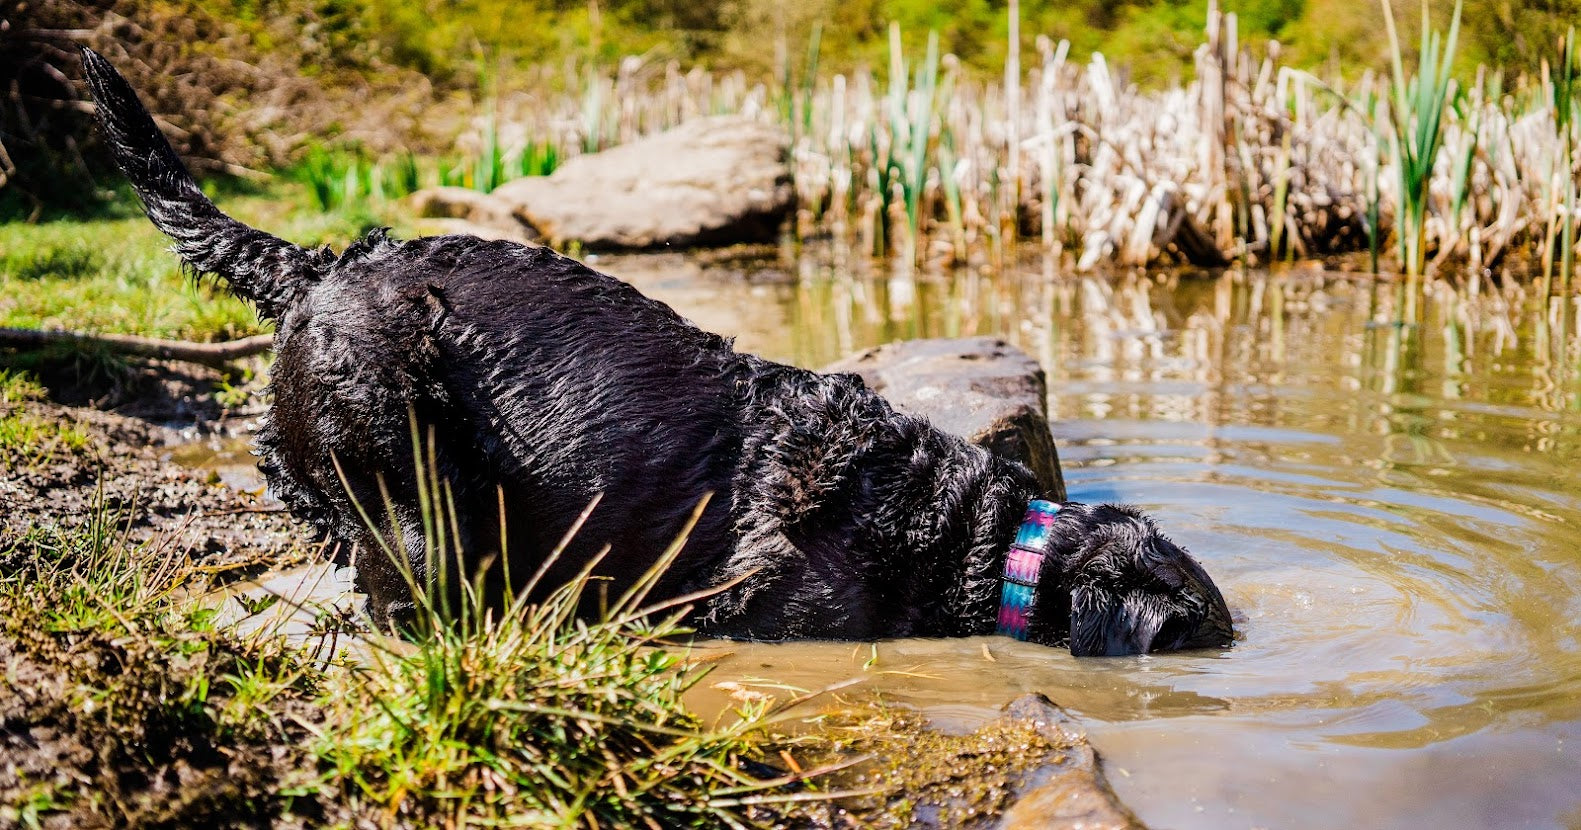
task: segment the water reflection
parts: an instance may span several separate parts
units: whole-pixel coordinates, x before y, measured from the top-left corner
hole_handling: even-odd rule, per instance
[[[1038,356],[1049,374],[1052,413],[1073,499],[1139,502],[1206,563],[1237,613],[1242,639],[1227,653],[1088,660],[996,639],[851,645],[719,646],[721,676],[764,676],[810,688],[855,675],[946,720],[978,719],[1020,691],[1040,690],[1090,719],[1094,741],[1117,770],[1114,784],[1147,821],[1170,826],[1561,826],[1581,815],[1581,573],[1581,501],[1575,488],[1581,420],[1576,369],[1581,362],[1575,303],[1542,302],[1517,285],[1435,285],[1411,308],[1390,282],[1311,270],[1195,277],[1177,275],[1060,276],[1035,263],[1003,274],[891,275],[815,251],[797,261],[797,279],[765,284],[746,269],[726,276],[700,270],[685,296],[664,297],[700,323],[738,335],[740,346],[804,365],[820,366],[856,348],[905,337],[1000,333]],[[606,267],[663,297],[661,285],[617,261]]]
[[[853,350],[899,338],[995,333],[1038,355],[1049,376],[1051,411],[1072,498],[1137,502],[1205,563],[1233,608],[1241,638],[1229,651],[1092,660],[1000,638],[865,644],[706,644],[697,656],[717,661],[715,678],[816,688],[854,676],[948,725],[971,726],[1020,692],[1042,691],[1086,718],[1118,792],[1150,824],[1175,827],[1581,827],[1581,524],[1578,306],[1541,301],[1519,286],[1432,286],[1409,320],[1392,283],[1305,269],[1274,274],[1062,276],[1035,262],[1004,274],[910,275],[871,271],[834,253],[811,251],[773,264],[649,255],[594,262],[751,351],[808,366],[821,366]],[[704,686],[697,703],[722,708],[728,690]]]

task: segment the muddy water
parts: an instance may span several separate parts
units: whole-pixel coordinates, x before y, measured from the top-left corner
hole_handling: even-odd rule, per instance
[[[905,337],[997,333],[1037,354],[1050,375],[1050,405],[1072,499],[1140,503],[1206,564],[1234,610],[1241,638],[1226,652],[1089,660],[1000,638],[867,644],[704,645],[718,664],[711,680],[816,688],[855,677],[947,725],[970,727],[1022,691],[1042,691],[1085,719],[1119,795],[1151,825],[1176,828],[1581,827],[1581,420],[1575,367],[1581,364],[1574,309],[1540,309],[1534,298],[1489,289],[1432,292],[1412,310],[1396,303],[1390,284],[1306,271],[1195,278],[1079,278],[1049,274],[1035,264],[1005,276],[895,277],[808,255],[795,264],[713,263],[666,256],[594,260],[707,328],[737,336],[738,347],[803,365],[820,366],[856,348]]]
[[[1573,309],[1541,314],[1534,299],[1489,289],[1435,292],[1411,310],[1395,303],[1392,286],[1340,275],[1297,271],[1207,278],[1056,279],[1035,266],[999,279],[963,274],[933,279],[849,275],[852,268],[810,259],[794,269],[701,269],[677,262],[608,259],[602,264],[710,328],[738,335],[738,346],[813,367],[858,347],[900,337],[998,333],[1037,354],[1048,371],[1055,428],[1073,500],[1138,502],[1205,563],[1235,610],[1241,637],[1228,652],[1090,660],[999,639],[851,644],[721,645],[716,679],[762,679],[811,689],[856,676],[944,721],[970,726],[1022,691],[1041,690],[1086,719],[1120,796],[1151,824],[1170,827],[1581,827],[1581,435]]]

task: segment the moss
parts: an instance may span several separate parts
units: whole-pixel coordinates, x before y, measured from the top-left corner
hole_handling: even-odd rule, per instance
[[[861,791],[861,795],[843,797],[830,804],[816,804],[806,809],[809,820],[831,826],[890,828],[925,826],[973,828],[993,825],[1014,799],[1025,776],[1048,762],[1052,754],[1069,747],[1050,739],[1027,722],[995,719],[972,733],[956,734],[930,729],[924,717],[916,711],[874,701],[834,708],[812,721],[813,732],[783,739],[794,760],[802,767],[852,764],[819,784],[828,791]]]

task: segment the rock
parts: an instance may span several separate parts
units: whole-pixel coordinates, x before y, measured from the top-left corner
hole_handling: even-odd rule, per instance
[[[483,224],[460,218],[428,218],[417,221],[416,226],[418,233],[423,236],[442,235],[466,235],[488,240],[505,240],[531,246],[540,244],[529,227],[513,220],[513,226],[502,227],[496,224]]]
[[[447,186],[421,189],[409,197],[410,204],[419,217],[434,219],[448,219],[463,220],[471,225],[494,229],[495,233],[488,238],[526,238],[529,230],[515,215],[512,205],[493,195],[462,187]]]
[[[1034,359],[1005,341],[990,337],[902,341],[863,351],[827,367],[823,371],[855,373],[901,412],[928,418],[936,427],[960,436],[1003,457],[1023,463],[1032,470],[1046,496],[1063,502],[1066,492],[1046,413],[1046,382],[1044,372]]]
[[[509,204],[518,216],[558,246],[574,240],[589,249],[637,249],[667,246],[697,246],[774,240],[794,201],[788,162],[788,138],[780,128],[738,115],[693,119],[671,130],[595,154],[573,157],[549,176],[523,178],[506,183],[490,195]]]
[[[1031,693],[1016,699],[1005,707],[1003,717],[1008,720],[1028,722],[1052,742],[1065,748],[1054,752],[1026,778],[1018,798],[1002,815],[998,830],[1139,830],[1144,826],[1116,797],[1099,768],[1095,753],[1086,739],[1085,732],[1071,717],[1041,694]]]

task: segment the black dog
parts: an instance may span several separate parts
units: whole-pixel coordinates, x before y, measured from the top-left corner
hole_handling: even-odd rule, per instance
[[[234,221],[203,196],[128,84],[102,57],[85,51],[87,75],[110,146],[154,222],[192,269],[218,275],[277,327],[272,411],[258,438],[261,469],[294,514],[351,550],[376,619],[397,621],[413,610],[413,589],[379,542],[390,537],[419,581],[434,579],[426,563],[413,426],[433,440],[425,471],[453,488],[459,548],[472,566],[498,560],[503,540],[513,575],[532,574],[597,494],[603,498],[544,580],[562,584],[609,546],[596,571],[621,591],[655,563],[706,494],[714,494],[655,596],[728,586],[699,602],[694,623],[707,635],[758,639],[959,636],[994,632],[1008,547],[1036,487],[1030,472],[892,409],[853,375],[822,375],[745,355],[623,283],[545,249],[455,235],[396,242],[378,230],[339,254],[305,249]],[[1066,503],[1055,517],[1051,546],[1035,577],[1026,638],[1087,655],[1230,645],[1231,623],[1222,596],[1199,565],[1132,508]]]

